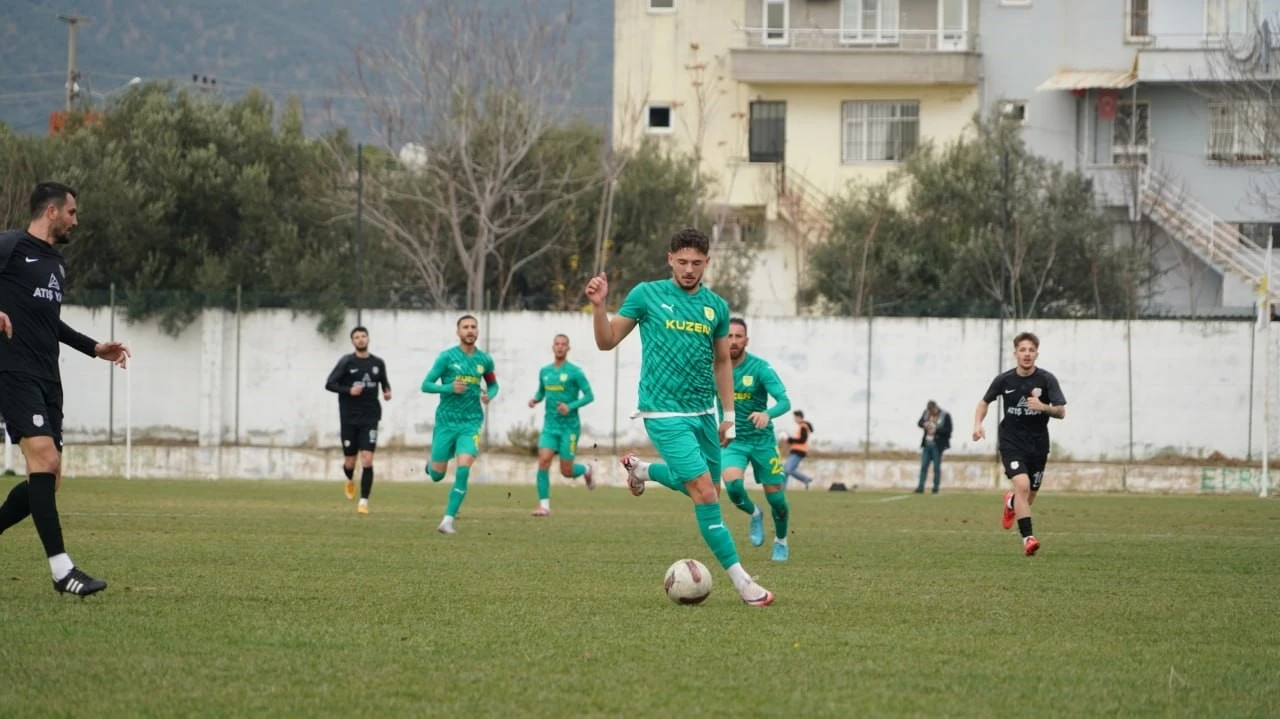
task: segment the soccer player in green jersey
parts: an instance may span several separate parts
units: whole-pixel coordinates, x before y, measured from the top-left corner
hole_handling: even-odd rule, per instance
[[[778,452],[772,421],[790,411],[791,404],[784,387],[771,365],[746,350],[749,341],[745,319],[730,318],[728,338],[730,356],[733,366],[735,416],[746,419],[722,455],[724,485],[733,504],[750,516],[749,536],[753,546],[763,545],[763,512],[750,498],[744,485],[745,470],[750,464],[756,483],[763,485],[767,502],[770,506],[776,536],[772,557],[773,561],[787,561],[789,554],[787,539],[789,510],[784,491],[786,478]],[[636,473],[670,486],[670,469],[664,465],[643,463],[637,459],[634,463]],[[775,402],[771,408],[767,405],[771,395]]]
[[[431,445],[432,449],[427,471],[433,482],[443,481],[450,460],[456,458],[455,478],[442,521],[436,531],[449,535],[455,534],[454,519],[466,495],[469,475],[477,455],[481,429],[484,419],[484,408],[499,392],[492,358],[476,347],[478,323],[475,317],[466,314],[457,321],[458,345],[440,353],[421,386],[423,392],[441,395],[436,413]]]
[[[536,518],[550,515],[550,481],[549,474],[553,457],[559,454],[561,475],[567,478],[583,477],[588,489],[594,489],[592,469],[586,464],[574,464],[581,428],[578,410],[594,400],[590,384],[580,367],[566,360],[571,345],[567,335],[557,334],[553,341],[554,362],[540,369],[538,389],[529,403],[530,409],[545,399],[546,405],[544,421],[538,444],[538,466],[536,479],[539,507],[532,512]]]
[[[638,324],[641,330],[642,358],[638,408],[648,436],[668,468],[672,482],[691,497],[701,535],[734,584],[745,604],[765,607],[774,600],[774,594],[757,584],[740,564],[733,539],[723,521],[715,481],[720,477],[720,449],[735,437],[735,412],[728,408],[717,427],[715,403],[718,397],[723,407],[733,408],[733,373],[728,344],[729,313],[726,301],[700,283],[709,259],[709,238],[700,231],[689,227],[673,234],[667,259],[673,274],[672,278],[641,283],[630,291],[616,315],[609,317],[606,306],[608,283],[604,272],[588,282],[584,292],[593,305],[593,327],[598,349],[613,350]],[[644,489],[643,479],[635,474],[636,456],[628,454],[623,460],[632,494],[639,495]]]

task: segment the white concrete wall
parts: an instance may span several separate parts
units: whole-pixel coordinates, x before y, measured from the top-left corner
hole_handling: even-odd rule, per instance
[[[805,410],[816,426],[815,443],[818,452],[858,452],[869,442],[873,451],[915,450],[920,438],[915,423],[926,401],[933,398],[955,414],[954,454],[990,454],[995,441],[968,442],[973,408],[995,374],[1011,365],[1010,339],[1025,328],[1041,334],[1041,365],[1058,375],[1069,401],[1068,418],[1050,427],[1059,460],[1127,460],[1131,433],[1137,460],[1168,453],[1257,459],[1262,446],[1264,340],[1248,322],[1134,321],[1129,344],[1124,322],[1037,321],[1001,326],[994,320],[932,319],[877,319],[869,321],[834,318],[750,318],[751,349],[774,364],[789,389],[794,406]],[[134,347],[129,410],[135,443],[179,440],[231,444],[240,444],[281,447],[334,447],[338,439],[336,398],[322,386],[338,355],[350,350],[344,332],[332,340],[316,334],[314,318],[285,311],[257,311],[241,316],[238,343],[236,315],[211,310],[178,338],[166,336],[152,323],[128,324],[117,318],[115,336]],[[565,331],[573,341],[572,359],[584,367],[598,400],[582,410],[584,454],[597,442],[602,452],[612,449],[615,426],[619,446],[647,446],[642,427],[626,417],[635,406],[640,358],[639,335],[629,338],[616,353],[599,353],[592,342],[589,315],[513,313],[481,317],[481,346],[494,356],[502,392],[489,408],[488,442],[505,445],[508,430],[516,424],[540,421],[542,409],[528,409],[537,369],[550,360],[552,335]],[[439,351],[455,343],[455,313],[365,312],[374,351],[386,360],[396,396],[385,405],[379,445],[421,447],[428,445],[437,398],[420,393],[419,384]],[[63,356],[68,444],[105,441],[109,411],[114,415],[114,441],[124,441],[126,373],[116,371],[113,407],[107,365],[68,351]],[[1280,450],[1280,326],[1272,326],[1272,453]],[[109,335],[110,313],[68,306],[63,315],[71,325],[102,339]],[[993,411],[986,428],[993,439],[997,412]],[[778,428],[791,430],[789,416]]]

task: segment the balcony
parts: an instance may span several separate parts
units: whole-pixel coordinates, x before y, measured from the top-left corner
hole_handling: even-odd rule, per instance
[[[1203,32],[1190,33],[1159,33],[1142,38],[1143,46],[1138,50],[1137,71],[1138,81],[1146,83],[1177,82],[1219,82],[1239,80],[1246,76],[1264,80],[1280,79],[1277,69],[1280,65],[1268,57],[1276,52],[1274,36],[1267,40],[1271,33],[1255,32],[1211,35]],[[1264,51],[1266,43],[1272,46]]]
[[[755,84],[898,85],[977,85],[980,76],[981,63],[976,33],[933,29],[904,29],[863,32],[848,29],[768,28],[741,28],[734,47],[730,51],[731,75],[736,81]]]

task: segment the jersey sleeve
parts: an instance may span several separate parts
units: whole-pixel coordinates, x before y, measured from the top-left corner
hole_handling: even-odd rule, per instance
[[[348,356],[344,355],[339,360],[331,372],[326,381],[325,386],[326,390],[337,393],[342,393],[350,390],[350,385],[344,386],[339,382],[342,378],[342,374],[347,364]]]
[[[777,419],[791,410],[791,404],[785,388],[773,367],[767,364],[762,375],[763,386],[769,395],[774,398],[774,404],[768,408],[766,414],[772,419]]]
[[[644,319],[648,311],[648,292],[644,283],[634,287],[627,295],[618,311],[618,315],[637,321]]]
[[[441,353],[437,358],[422,383],[421,390],[426,393],[443,394],[448,392],[452,392],[452,388],[442,384],[440,380],[444,377],[448,364],[445,354]]]
[[[583,371],[579,368],[575,372],[581,395],[567,406],[572,410],[576,410],[594,401],[594,396],[590,384]]]
[[[998,375],[992,382],[985,394],[983,396],[983,401],[987,403],[995,401],[1000,395],[1003,375]]]
[[[1057,406],[1066,405],[1067,401],[1060,386],[1059,382],[1055,375],[1049,374],[1047,381],[1047,395],[1049,404]]]
[[[391,391],[391,385],[385,362],[384,360],[379,359],[380,377],[380,383],[385,391]]]
[[[713,339],[717,340],[727,337],[730,324],[729,308],[727,302],[722,301],[716,312],[716,317],[713,322],[712,333]]]

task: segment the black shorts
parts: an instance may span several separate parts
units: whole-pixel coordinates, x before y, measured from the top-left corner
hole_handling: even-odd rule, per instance
[[[1019,474],[1027,474],[1030,479],[1030,490],[1039,491],[1047,461],[1047,455],[1028,453],[1024,451],[1001,451],[1001,458],[1007,478],[1011,479]]]
[[[377,436],[377,424],[351,424],[343,423],[340,430],[343,452],[344,456],[354,456],[360,451],[367,451],[372,452],[376,450]]]
[[[45,436],[52,437],[58,451],[62,452],[63,394],[60,382],[23,373],[0,372],[0,414],[5,422],[5,428],[12,443],[17,444],[24,438]]]

